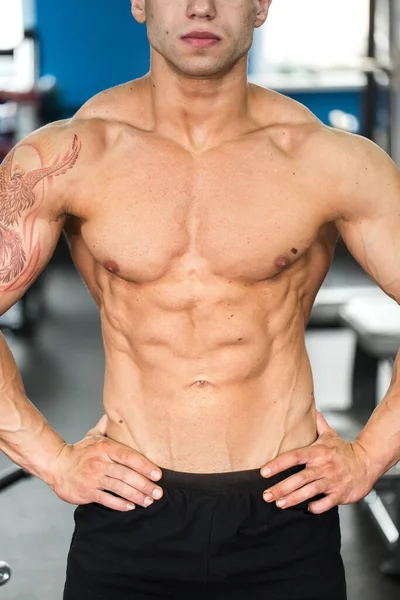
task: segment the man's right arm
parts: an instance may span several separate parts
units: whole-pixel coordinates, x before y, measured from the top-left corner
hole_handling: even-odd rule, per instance
[[[35,132],[13,150],[0,165],[0,314],[6,312],[26,291],[40,273],[52,256],[68,213],[70,198],[75,196],[80,185],[84,185],[87,171],[91,172],[101,152],[101,140],[93,144],[93,125],[86,127],[83,142],[79,133],[82,126],[72,120],[71,124],[58,123]],[[137,504],[144,506],[146,498],[157,498],[156,489],[163,491],[152,483],[161,477],[161,473],[155,464],[132,449],[107,438],[104,419],[77,444],[69,445],[50,426],[44,417],[27,398],[20,373],[3,336],[0,333],[0,449],[14,462],[46,482],[60,498],[73,504],[100,503],[110,508],[121,511],[131,510]]]
[[[61,233],[65,218],[62,185],[68,187],[69,182],[74,180],[73,171],[77,166],[80,156],[81,142],[78,136],[64,124],[56,124],[34,133],[15,147],[0,165],[0,315],[4,313],[21,298],[51,258]],[[14,461],[28,471],[49,482],[51,478],[51,461],[65,442],[49,425],[43,416],[26,397],[22,380],[13,357],[4,338],[0,334],[0,449]]]

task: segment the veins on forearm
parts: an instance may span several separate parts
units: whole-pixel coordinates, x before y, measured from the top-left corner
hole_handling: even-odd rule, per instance
[[[52,165],[29,171],[25,171],[19,164],[13,165],[16,150],[10,153],[2,163],[0,171],[0,284],[7,285],[15,285],[22,276],[25,283],[34,277],[41,249],[39,238],[32,249],[33,238],[32,232],[41,204],[35,196],[35,189],[39,182],[47,178],[63,175],[73,168],[79,156],[81,144],[76,134],[73,139],[72,148],[60,159],[55,161]],[[27,221],[28,215],[32,217],[28,232]]]

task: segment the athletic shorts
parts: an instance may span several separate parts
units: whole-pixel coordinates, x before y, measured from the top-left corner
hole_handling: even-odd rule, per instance
[[[259,469],[218,474],[187,474],[164,469],[160,483],[165,495],[148,508],[138,507],[131,512],[123,513],[95,504],[79,506],[75,513],[75,529],[69,554],[64,600],[218,600],[346,600],[345,575],[340,553],[341,539],[337,508],[321,515],[314,515],[307,510],[307,502],[285,510],[263,500],[262,493],[266,488],[293,474],[298,468],[266,480],[261,477]]]

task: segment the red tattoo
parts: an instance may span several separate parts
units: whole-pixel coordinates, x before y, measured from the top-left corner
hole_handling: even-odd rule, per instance
[[[0,224],[0,281],[4,283],[8,283],[16,279],[24,269],[26,260],[26,255],[22,245],[21,236],[12,229],[8,229]]]
[[[62,175],[74,166],[80,153],[81,143],[75,134],[73,141],[72,149],[51,166],[40,168],[26,173],[18,164],[13,168],[13,161],[15,150],[10,153],[2,163],[0,171],[0,282],[4,284],[13,283],[12,287],[15,289],[16,280],[26,268],[32,265],[32,260],[27,261],[27,254],[24,250],[24,246],[30,254],[32,242],[32,235],[26,236],[26,217],[31,213],[38,210],[34,189],[40,181],[46,178]],[[12,228],[16,225],[22,225],[23,237]],[[32,279],[33,273],[22,278],[26,281]],[[35,250],[35,254],[40,252],[40,244]],[[21,222],[24,217],[24,223]],[[37,260],[33,261],[37,264]]]

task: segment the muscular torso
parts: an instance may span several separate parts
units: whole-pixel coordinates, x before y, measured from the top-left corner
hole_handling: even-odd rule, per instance
[[[207,472],[256,468],[283,451],[311,443],[315,438],[315,409],[311,369],[305,348],[304,334],[312,303],[329,267],[337,234],[315,179],[312,166],[297,156],[306,125],[271,123],[205,151],[195,153],[137,123],[112,123],[113,134],[97,167],[91,169],[70,203],[70,216],[65,228],[75,263],[99,307],[106,355],[104,403],[110,422],[107,435],[138,450],[161,467],[184,471]]]

